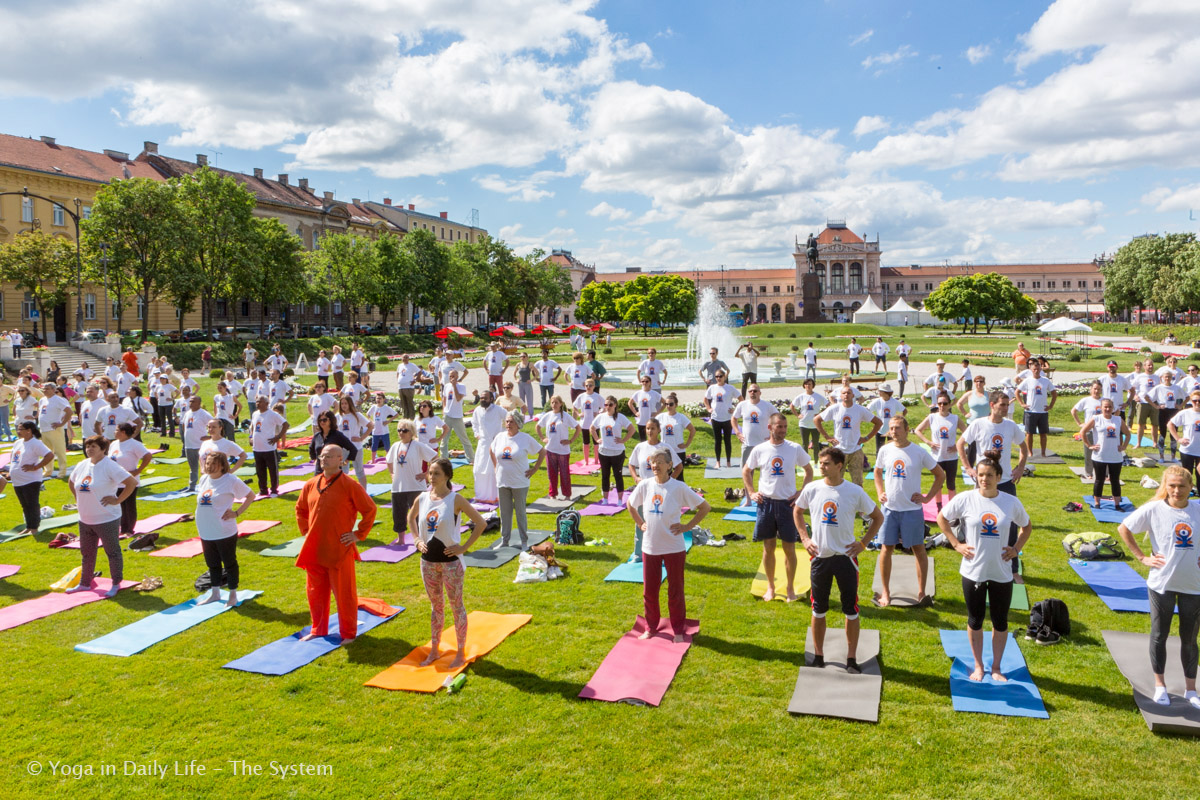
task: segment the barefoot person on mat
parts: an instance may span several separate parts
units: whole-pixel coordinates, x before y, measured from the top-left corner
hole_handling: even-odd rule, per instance
[[[409,512],[409,529],[415,532],[416,547],[421,554],[421,573],[427,595],[431,603],[431,647],[428,655],[420,664],[427,667],[440,657],[440,641],[444,624],[443,587],[452,606],[457,647],[457,655],[448,668],[454,669],[464,664],[468,622],[463,596],[464,565],[460,556],[475,543],[487,525],[479,513],[467,500],[452,489],[453,466],[448,459],[439,458],[429,464],[428,473],[430,489],[420,495],[417,502]],[[466,515],[474,525],[467,543],[461,543],[459,527],[460,515]]]
[[[1002,658],[1007,640],[1008,617],[1013,591],[1013,564],[1032,532],[1030,517],[1017,497],[999,492],[1002,470],[999,451],[989,449],[974,467],[977,489],[959,494],[944,506],[937,519],[937,524],[950,545],[963,556],[960,571],[968,616],[969,641],[974,659],[974,669],[969,677],[973,681],[983,681],[985,671],[982,655],[984,608],[990,611],[993,630],[992,641],[993,657],[991,674],[994,681],[1008,681],[1001,671]],[[965,542],[960,543],[951,526],[960,521],[964,524]],[[1006,544],[1011,523],[1018,526],[1019,534],[1014,545]]]
[[[1196,535],[1200,528],[1200,507],[1188,501],[1193,481],[1189,471],[1179,466],[1170,466],[1164,470],[1162,482],[1153,499],[1133,512],[1118,529],[1120,536],[1135,559],[1150,568],[1147,581],[1150,603],[1150,660],[1155,679],[1154,701],[1162,706],[1171,704],[1165,681],[1166,645],[1177,606],[1179,621],[1180,655],[1185,682],[1184,699],[1192,706],[1200,710],[1200,697],[1197,693],[1198,634],[1200,630],[1200,558],[1197,554]],[[1149,533],[1151,553],[1145,555],[1134,538],[1139,533]]]
[[[297,522],[304,539],[296,566],[307,571],[306,589],[312,624],[311,630],[302,640],[328,636],[329,597],[331,589],[337,601],[340,636],[344,642],[356,638],[358,601],[355,577],[355,562],[361,560],[355,542],[366,539],[376,518],[377,506],[360,484],[343,474],[343,449],[334,443],[324,447],[319,456],[320,473],[307,481],[301,490],[295,509]],[[355,529],[356,518],[362,518]]]

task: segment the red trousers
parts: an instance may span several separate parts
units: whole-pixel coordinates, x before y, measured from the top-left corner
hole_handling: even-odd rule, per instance
[[[652,555],[643,553],[644,603],[645,611],[644,615],[650,631],[657,631],[661,617],[659,598],[663,569],[665,565],[668,585],[668,611],[673,633],[681,635],[685,633],[686,617],[686,607],[684,585],[684,572],[686,553],[680,552],[661,555]]]
[[[316,566],[306,568],[307,578],[306,590],[312,624],[312,632],[318,636],[328,635],[330,600],[330,591],[335,596],[339,618],[339,632],[342,639],[354,639],[357,632],[357,613],[358,601],[356,585],[355,564],[354,559],[346,559],[340,566],[331,568]]]

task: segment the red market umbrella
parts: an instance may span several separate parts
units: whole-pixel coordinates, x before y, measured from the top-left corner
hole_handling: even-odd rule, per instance
[[[510,335],[519,337],[525,335],[525,331],[521,328],[513,325],[504,325],[498,327],[490,332],[490,335],[494,337],[501,337],[506,335]]]
[[[435,332],[434,335],[439,338],[445,339],[452,334],[458,336],[472,336],[471,332],[460,327],[454,326],[450,326]]]
[[[593,326],[593,329],[596,329],[608,331],[614,331],[617,329],[614,325],[604,322],[606,323],[599,323]]]
[[[540,325],[534,328],[532,332],[536,335],[547,333],[559,334],[563,333],[563,330],[553,325],[546,324],[548,325]]]

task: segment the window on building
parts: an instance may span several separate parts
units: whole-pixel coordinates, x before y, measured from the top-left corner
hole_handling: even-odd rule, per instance
[[[1093,280],[1093,288],[1101,288],[1103,287],[1103,283],[1099,280],[1095,280],[1094,282]]]
[[[91,211],[91,206],[83,206],[81,210],[82,219],[90,219]]]
[[[759,287],[759,291],[761,295],[766,293],[766,286],[764,285]]]
[[[321,305],[314,305],[312,311],[313,315],[319,317],[321,314]]]
[[[1017,281],[1017,288],[1022,289],[1026,288],[1025,287],[1025,282],[1023,281]]]
[[[852,293],[857,293],[861,292],[863,287],[862,276],[862,263],[855,262],[850,264],[849,275],[849,288]]]
[[[734,294],[738,294],[739,292],[740,287],[736,285],[732,287],[732,293]]]
[[[1080,281],[1077,281],[1077,288],[1086,288],[1086,281],[1082,280],[1078,280]]]
[[[21,215],[21,221],[24,223],[32,223],[34,219],[33,212],[33,198],[22,198]]]
[[[249,317],[250,313],[250,304],[248,300],[244,299],[241,302],[241,310],[240,312],[243,317]]]
[[[718,292],[719,290],[719,294],[723,295],[726,293],[726,289],[724,286],[720,286]]]
[[[1048,281],[1047,288],[1052,289],[1056,288],[1056,281]]]
[[[1039,281],[1033,281],[1032,284],[1032,288],[1035,289],[1040,289],[1041,287],[1041,282]]]
[[[319,243],[320,233],[317,229],[312,232],[312,249],[314,250],[318,249]]]
[[[121,315],[121,306],[118,300],[112,299],[111,317],[115,322]]]
[[[228,316],[228,302],[224,299],[217,299],[215,302],[215,315],[223,318]]]
[[[333,305],[333,314],[339,317],[343,313],[341,301],[334,301],[332,305]]]
[[[919,290],[919,284],[915,282],[914,282],[910,284],[910,290],[914,292],[915,292]]]
[[[831,267],[830,271],[831,285],[831,291],[836,292],[840,292],[844,291],[844,266],[840,263],[834,263]]]
[[[65,226],[65,213],[63,208],[61,205],[55,204],[52,209],[52,218],[54,226]]]
[[[815,271],[818,277],[819,286],[822,292],[824,292],[826,287],[826,269],[825,264],[819,262],[816,266]]]
[[[4,306],[4,297],[3,293],[0,293],[0,319],[5,319]]]
[[[787,285],[787,292],[790,293],[794,293],[794,285]]]
[[[445,239],[446,238],[445,229],[443,226],[440,230],[440,232],[441,238]]]
[[[145,302],[143,297],[139,295],[136,302],[136,316],[137,320],[142,321],[145,319]]]
[[[36,305],[30,292],[25,292],[23,298],[21,316],[23,320],[28,320],[33,318],[34,312],[36,309]]]
[[[925,292],[929,292],[933,290],[933,284],[930,282],[926,282],[925,285]]]
[[[774,285],[773,288],[773,292],[776,294],[780,293],[780,286],[778,285]]]
[[[93,293],[88,293],[84,295],[84,317],[88,320],[96,320],[96,295]]]
[[[181,319],[182,315],[182,309],[178,307],[174,308],[175,314],[175,319],[177,320]]]
[[[748,294],[752,294],[753,292],[753,287],[751,286],[746,286],[746,293]]]

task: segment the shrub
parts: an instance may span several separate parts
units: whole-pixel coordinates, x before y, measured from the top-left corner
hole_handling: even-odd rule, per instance
[[[789,338],[795,339],[796,337],[797,339],[797,334],[794,332],[793,332],[789,334]]]
[[[613,352],[611,347],[606,347],[602,350],[603,354],[610,354]]]
[[[822,334],[821,333],[817,333],[815,336],[816,339],[820,339],[822,338]]]
[[[1102,343],[1102,346],[1105,347],[1109,348],[1113,347],[1113,343],[1110,341]]]
[[[390,364],[390,359],[385,356],[377,358],[376,363],[380,366],[386,366]]]
[[[1163,353],[1159,352],[1153,352],[1150,357],[1153,363],[1157,364],[1161,364],[1165,362],[1165,357]]]
[[[767,333],[765,338],[773,339],[774,337],[774,333]]]
[[[283,372],[283,377],[291,377],[295,375],[294,369],[290,367],[286,367]]]
[[[1081,362],[1081,354],[1077,352],[1071,352],[1067,357],[1067,361],[1072,362]]]
[[[1193,353],[1189,356],[1189,360],[1196,361],[1200,361],[1200,353]]]
[[[799,349],[798,345],[792,345],[790,349],[794,352],[798,352],[800,350]]]
[[[224,375],[224,370],[220,369],[213,369],[210,373],[210,378],[218,380],[222,379]]]

